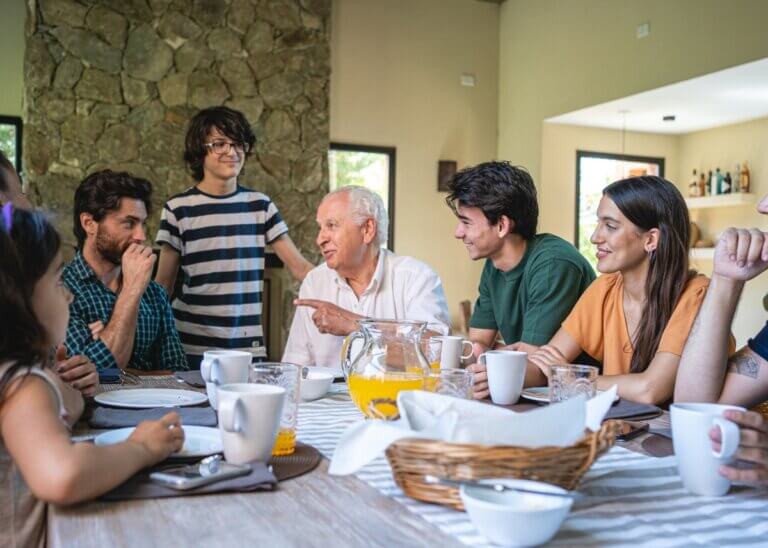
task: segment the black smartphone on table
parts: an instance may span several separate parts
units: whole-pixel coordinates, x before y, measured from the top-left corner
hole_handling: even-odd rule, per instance
[[[164,469],[150,474],[151,480],[167,487],[178,490],[188,490],[219,481],[248,474],[253,468],[249,465],[237,465],[225,462],[219,459],[210,461],[178,466]]]

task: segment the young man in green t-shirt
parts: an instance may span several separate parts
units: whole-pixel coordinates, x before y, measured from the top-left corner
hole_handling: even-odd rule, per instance
[[[470,338],[474,344],[475,356],[494,346],[499,333],[507,345],[518,343],[515,347],[524,351],[526,344],[539,346],[548,343],[583,292],[595,278],[594,270],[575,247],[561,238],[550,234],[537,234],[538,208],[536,188],[530,174],[523,168],[511,165],[507,162],[487,162],[461,171],[455,175],[449,186],[451,192],[445,200],[460,220],[454,236],[463,241],[472,260],[486,259],[479,286],[479,293],[470,322]],[[475,374],[475,398],[480,399],[489,396],[485,366],[477,363],[469,367]]]

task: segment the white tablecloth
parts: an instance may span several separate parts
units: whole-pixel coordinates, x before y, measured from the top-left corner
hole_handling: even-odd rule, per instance
[[[708,498],[689,495],[682,486],[673,457],[656,459],[615,447],[595,463],[578,488],[586,498],[576,504],[552,544],[556,546],[585,546],[602,545],[639,547],[716,546],[768,546],[768,491],[738,488],[724,498]],[[334,385],[335,394],[317,401],[300,404],[298,423],[298,439],[317,447],[327,458],[331,457],[339,438],[349,424],[364,418],[343,390],[343,385]],[[361,470],[356,476],[384,494],[395,499],[411,511],[467,545],[484,546],[488,544],[472,525],[465,513],[440,506],[422,503],[406,497],[394,482],[387,461],[382,457]]]

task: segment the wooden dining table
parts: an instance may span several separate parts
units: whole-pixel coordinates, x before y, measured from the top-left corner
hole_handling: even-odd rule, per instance
[[[118,547],[203,546],[210,547],[257,546],[364,546],[379,547],[440,545],[444,547],[461,546],[457,540],[355,476],[332,476],[327,473],[328,461],[324,459],[315,470],[302,476],[281,482],[274,492],[209,495],[113,502],[94,501],[67,507],[51,506],[48,513],[48,545],[54,547]],[[638,453],[650,454],[643,446],[650,434],[646,433],[629,441],[617,443]],[[168,376],[166,382],[158,378],[148,384],[154,387],[193,389]],[[652,429],[669,428],[668,413],[649,421]],[[74,434],[86,436],[93,432],[84,424],[79,424]],[[521,411],[532,406],[520,406]]]

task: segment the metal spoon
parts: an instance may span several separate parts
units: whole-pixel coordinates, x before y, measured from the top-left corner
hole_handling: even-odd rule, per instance
[[[424,479],[429,484],[443,485],[455,487],[459,487],[463,485],[500,492],[510,491],[562,498],[568,498],[574,500],[580,500],[584,496],[575,492],[568,492],[564,493],[558,492],[541,491],[532,489],[511,486],[499,483],[482,483],[478,481],[468,480],[454,480],[425,474]]]

